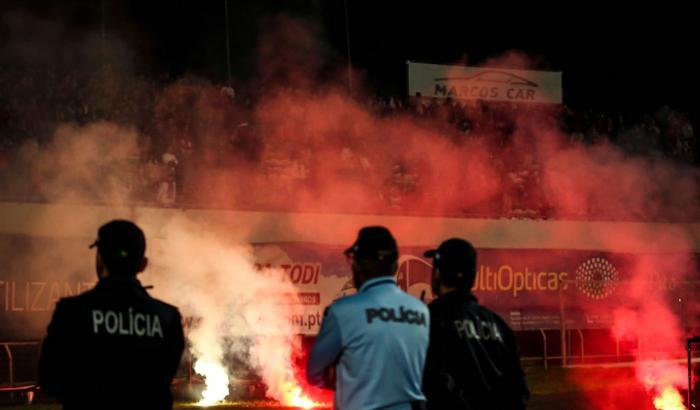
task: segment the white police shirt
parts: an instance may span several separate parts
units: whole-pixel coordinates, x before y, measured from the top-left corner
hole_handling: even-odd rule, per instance
[[[326,311],[322,325],[308,360],[307,377],[310,383],[320,386],[324,385],[324,374],[327,368],[335,365],[336,377],[334,407],[341,410],[370,409],[396,410],[411,409],[411,402],[426,400],[421,390],[422,377],[429,337],[429,311],[422,302],[399,289],[393,277],[386,276],[367,281],[355,295],[344,297],[334,302]]]

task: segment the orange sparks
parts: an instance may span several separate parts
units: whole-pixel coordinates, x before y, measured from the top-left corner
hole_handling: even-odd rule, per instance
[[[282,404],[289,406],[301,408],[306,409],[311,409],[315,407],[321,407],[325,405],[324,403],[315,402],[309,397],[304,393],[301,387],[290,382],[286,382],[283,387],[284,395]]]

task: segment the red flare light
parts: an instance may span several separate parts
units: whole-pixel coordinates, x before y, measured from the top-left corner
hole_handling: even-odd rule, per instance
[[[653,402],[654,406],[657,410],[687,410],[683,403],[682,397],[677,389],[672,386],[668,386],[656,397],[655,397]]]

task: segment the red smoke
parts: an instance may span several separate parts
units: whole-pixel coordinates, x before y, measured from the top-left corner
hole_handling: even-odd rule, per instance
[[[230,104],[215,86],[194,86],[177,84],[165,90],[160,103],[176,121],[161,133],[171,139],[170,148],[176,150],[179,138],[193,139],[193,152],[182,154],[185,200],[195,206],[361,213],[391,213],[439,216],[515,216],[518,209],[533,210],[534,215],[558,218],[632,220],[685,220],[698,217],[698,171],[657,158],[629,156],[605,140],[589,146],[569,141],[569,136],[559,129],[560,113],[555,106],[464,103],[474,129],[467,135],[437,119],[421,118],[409,113],[382,117],[371,111],[363,98],[350,99],[344,90],[325,86],[290,88],[268,84],[251,111],[237,103]],[[187,87],[187,99],[172,90]]]
[[[184,206],[244,209],[491,218],[512,217],[518,208],[535,209],[534,216],[561,219],[642,221],[695,220],[700,217],[698,171],[662,158],[629,154],[605,139],[587,144],[573,142],[561,126],[561,106],[464,103],[472,128],[469,135],[445,124],[450,108],[440,104],[434,117],[418,116],[415,107],[390,116],[379,115],[365,103],[372,93],[361,91],[351,98],[338,86],[342,79],[325,80],[328,70],[312,31],[297,20],[281,17],[270,19],[260,48],[259,78],[250,85],[256,98],[249,106],[239,97],[232,101],[215,85],[201,79],[184,78],[160,91],[146,131],[140,133],[141,158],[171,150],[178,156]],[[646,365],[643,361],[676,358],[682,353],[683,328],[664,289],[658,288],[658,274],[682,281],[688,271],[684,255],[637,256],[617,296],[600,308],[614,313],[613,337],[630,342],[640,339],[641,351],[634,351],[636,384],[619,394],[630,394],[640,388],[650,391],[649,401],[668,386],[680,387],[678,365]],[[104,192],[104,181],[92,171],[111,150],[109,146],[133,147],[136,131],[126,133],[112,125],[91,125],[81,128],[60,128],[49,145],[27,156],[30,178],[47,198],[58,201],[99,200],[111,203],[143,203],[137,191],[94,196]],[[543,68],[519,53],[488,62],[491,66],[515,68]],[[601,250],[615,251],[625,245],[635,247],[637,239],[613,232]],[[563,228],[555,240],[563,244],[576,243],[576,232]],[[660,239],[650,247],[689,241],[680,234]],[[116,170],[111,174],[136,185],[140,177]],[[604,395],[592,394],[591,401],[596,408],[606,408]],[[63,144],[68,134],[82,138]],[[292,220],[289,229],[304,229]],[[125,147],[118,155],[132,156]],[[412,232],[410,226],[401,227],[401,232]]]
[[[663,288],[659,289],[658,284],[651,280],[651,276],[657,272],[673,277],[681,276],[686,263],[684,259],[674,255],[663,255],[663,256],[639,258],[634,270],[635,274],[634,281],[628,288],[628,296],[633,307],[620,308],[616,310],[614,330],[617,337],[624,338],[632,338],[636,335],[641,341],[636,357],[636,375],[647,391],[655,398],[654,403],[656,408],[666,410],[683,410],[679,389],[687,389],[686,369],[684,362],[664,361],[671,359],[684,359],[684,340],[687,335],[682,331],[680,320],[671,310],[668,298]]]

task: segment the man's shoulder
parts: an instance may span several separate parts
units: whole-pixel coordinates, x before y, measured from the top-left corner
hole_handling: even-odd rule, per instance
[[[158,299],[150,297],[150,302],[159,310],[168,314],[170,314],[180,316],[180,314],[179,309],[175,306],[167,303]]]
[[[445,314],[452,315],[459,315],[463,314],[474,315],[491,320],[495,320],[499,322],[503,322],[499,315],[490,309],[483,305],[478,303],[476,299],[467,295],[456,293],[450,293],[440,296],[435,299],[428,305],[431,315],[438,316]]]
[[[350,295],[344,296],[333,301],[328,308],[334,311],[341,311],[347,309],[351,309],[364,303],[363,301],[366,297],[361,293],[358,293]]]
[[[351,295],[345,296],[334,301],[329,307],[330,310],[340,313],[353,310],[376,306],[378,298],[375,294],[361,292]],[[422,301],[398,288],[394,286],[394,289],[382,293],[381,300],[382,304],[395,305],[401,305],[416,310],[428,312],[428,307]]]
[[[398,302],[402,305],[418,310],[423,310],[427,312],[429,310],[427,305],[424,302],[410,294],[399,289],[396,296]]]
[[[491,322],[495,322],[502,332],[511,333],[513,332],[510,326],[499,314],[487,307],[478,303],[473,303],[469,305],[469,309],[477,313],[479,317],[485,318]]]
[[[469,309],[474,310],[484,315],[501,322],[505,323],[505,322],[498,313],[497,313],[491,309],[481,304],[477,303],[472,303],[468,305]]]
[[[438,312],[445,308],[446,303],[447,304],[445,299],[441,297],[438,297],[434,299],[428,304],[428,308],[431,313],[434,312]]]
[[[78,308],[87,304],[89,300],[93,298],[96,290],[92,289],[77,295],[70,296],[66,296],[59,299],[56,303],[56,309],[71,309]]]
[[[365,293],[356,293],[356,294],[345,296],[334,301],[327,309],[328,312],[333,312],[336,317],[345,318],[352,317],[356,317],[358,311],[362,311],[373,306],[374,305],[372,297]]]
[[[102,299],[102,295],[94,289],[91,289],[81,294],[73,296],[69,296],[59,299],[56,305],[56,309],[65,310],[77,310],[99,304],[98,300]],[[175,306],[154,298],[147,294],[146,295],[145,302],[157,311],[169,315],[181,316],[180,315],[179,309]]]

